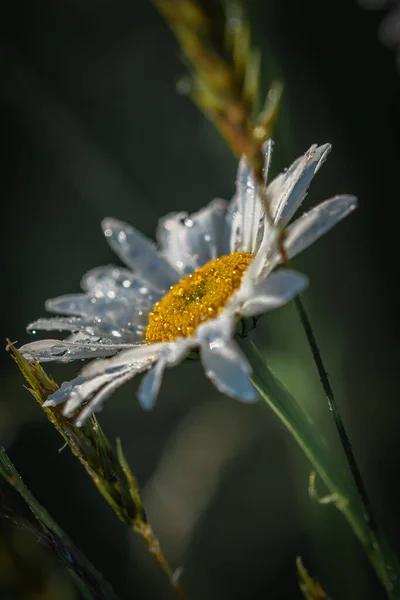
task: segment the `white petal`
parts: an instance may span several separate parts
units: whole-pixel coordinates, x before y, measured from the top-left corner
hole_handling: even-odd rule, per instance
[[[81,282],[81,286],[83,290],[98,298],[105,297],[114,297],[117,293],[137,300],[142,304],[149,304],[151,307],[158,298],[159,300],[159,294],[151,286],[140,279],[127,269],[111,266],[96,267],[92,269],[84,275]]]
[[[357,200],[354,196],[346,195],[340,195],[326,201],[313,208],[310,212],[306,213],[287,228],[284,243],[289,259],[301,252],[309,246],[355,209],[357,205]]]
[[[65,342],[72,343],[83,343],[88,345],[91,340],[94,343],[98,343],[102,344],[107,343],[114,343],[110,341],[105,341],[97,335],[89,335],[84,331],[75,331],[62,340]],[[124,344],[122,342],[122,347]],[[119,347],[119,341],[118,344]]]
[[[104,298],[98,299],[95,297],[88,294],[67,294],[46,301],[45,306],[47,311],[59,314],[86,317],[95,317],[96,315],[101,316],[107,309],[107,300],[105,303]],[[108,304],[112,301],[108,298]]]
[[[63,414],[68,417],[72,415],[75,409],[77,408],[95,392],[111,379],[118,375],[114,373],[110,373],[90,379],[87,379],[81,375],[70,381],[63,383],[60,388],[47,399],[44,405],[53,407],[66,402],[66,409],[64,409]]]
[[[232,227],[231,248],[231,252],[238,250],[245,252],[255,252],[259,238],[259,231],[262,225],[262,219],[264,214],[264,210],[262,202],[256,192],[257,188],[253,172],[246,159],[243,155],[239,163],[236,187],[235,204],[235,212]]]
[[[147,373],[142,380],[137,394],[139,402],[144,410],[151,410],[154,406],[158,395],[166,365],[166,361],[160,357],[155,365]]]
[[[168,290],[170,286],[177,282],[180,277],[178,273],[171,265],[157,250],[154,244],[134,228],[118,220],[108,218],[103,220],[102,225],[104,233],[110,245],[117,254],[126,265],[139,275],[140,279],[150,283],[152,287],[162,293]]]
[[[267,182],[271,160],[272,153],[273,147],[273,141],[269,138],[264,144],[263,149],[264,153],[264,157],[263,176],[265,182]]]
[[[54,407],[58,405],[66,402],[74,392],[76,388],[80,386],[85,380],[82,376],[79,376],[70,381],[63,382],[57,391],[50,395],[46,401],[44,402],[43,406],[48,407]]]
[[[219,391],[232,397],[245,402],[254,402],[257,398],[257,394],[249,379],[251,373],[246,359],[235,342],[231,340],[229,348],[225,345],[219,345],[219,341],[215,340],[208,345],[202,344],[201,349],[201,359],[207,376],[212,381]]]
[[[92,327],[93,333],[112,339],[117,339],[127,342],[132,342],[141,336],[147,324],[147,316],[151,306],[144,297],[143,302],[128,290],[119,290],[114,292],[110,290],[109,295],[100,297],[90,294],[71,294],[47,300],[45,304],[47,310],[61,314],[80,316],[84,318],[83,326]],[[154,301],[159,300],[157,295]]]
[[[129,321],[127,323],[128,318],[117,320],[114,314],[114,323],[108,316],[101,318],[58,317],[48,319],[44,318],[40,319],[28,325],[27,331],[35,333],[37,331],[69,331],[81,335],[77,338],[68,338],[68,341],[88,341],[92,340],[96,342],[100,340],[104,343],[115,341],[119,343],[125,343],[132,344],[142,341],[145,335],[145,326],[140,323],[136,324]]]
[[[79,385],[75,385],[67,400],[63,411],[63,415],[70,418],[78,408],[85,402],[102,389],[108,384],[127,372],[127,368],[106,372],[92,378],[84,378]]]
[[[77,419],[77,424],[81,425],[85,420],[89,416],[97,409],[99,409],[103,401],[116,389],[126,381],[134,377],[141,369],[138,367],[128,369],[117,369],[87,380],[75,389],[67,402],[63,411],[63,415],[70,418],[80,406],[85,402],[89,401]]]
[[[271,213],[274,219],[274,225],[281,227],[286,226],[305,198],[307,191],[312,179],[326,158],[331,148],[330,144],[325,144],[319,147],[313,145],[307,152],[307,153],[295,161],[288,169],[273,180],[267,189],[267,195],[271,204]]]
[[[230,246],[229,251],[234,252],[240,250],[256,253],[261,243],[263,237],[264,223],[264,209],[262,200],[256,196],[256,184],[252,171],[243,155],[239,163],[237,179],[237,191],[229,206],[227,215],[231,232],[230,235]],[[264,155],[263,176],[265,183],[267,180],[271,159],[273,144],[272,140],[267,140],[263,147]]]
[[[99,318],[105,316],[112,318],[113,314],[120,316],[122,314],[131,316],[136,314],[140,310],[148,310],[149,306],[148,300],[144,298],[142,303],[129,293],[125,291],[117,293],[113,292],[108,296],[98,296],[90,294],[68,294],[52,299],[47,300],[45,304],[46,309],[50,312],[67,315],[73,315],[85,317],[94,317]],[[131,306],[135,301],[135,307]],[[158,296],[153,302],[158,300]]]
[[[63,383],[59,390],[50,396],[44,406],[55,406],[65,402],[65,407],[62,413],[67,417],[71,417],[83,403],[88,402],[88,403],[80,414],[77,420],[77,425],[82,425],[85,420],[94,412],[100,409],[102,404],[112,393],[116,389],[132,378],[137,374],[149,368],[154,360],[146,358],[141,360],[137,360],[129,364],[109,365],[109,361],[97,361],[103,363],[104,368],[99,372],[93,375],[82,373],[72,381]]]
[[[64,362],[69,362],[78,359],[92,358],[109,356],[115,354],[118,350],[132,346],[128,344],[108,344],[97,341],[89,340],[86,342],[72,342],[53,339],[47,339],[33,342],[22,346],[19,350],[26,359],[32,362],[36,360],[40,362],[47,362],[51,361]]]
[[[208,262],[215,259],[224,254],[229,253],[229,235],[226,218],[227,202],[220,199],[215,199],[207,206],[198,212],[191,215],[183,212],[171,214],[160,220],[157,232],[157,237],[162,251],[174,267],[181,273],[189,273]]]
[[[63,415],[70,418],[80,406],[85,402],[89,401],[78,417],[76,424],[80,427],[88,417],[96,411],[100,409],[103,402],[110,396],[112,392],[149,365],[143,362],[143,365],[138,365],[129,368],[123,367],[113,369],[91,378],[86,378],[81,375],[70,382],[64,382],[60,388],[53,394],[49,397],[43,406],[56,406],[65,402],[65,407],[63,411]]]
[[[77,317],[57,317],[53,318],[45,318],[39,319],[29,324],[26,328],[28,332],[35,332],[36,330],[49,331],[64,331],[75,332],[83,328],[82,323],[85,322],[81,318]],[[90,335],[94,335],[93,331]]]
[[[251,281],[257,278],[261,272],[266,268],[269,273],[277,263],[270,258],[274,256],[274,252],[277,246],[277,242],[279,234],[279,230],[269,225],[265,218],[265,223],[262,242],[256,254],[246,270],[241,284],[241,288],[249,285]]]
[[[117,377],[106,384],[104,386],[101,390],[97,392],[91,401],[84,407],[76,421],[76,425],[79,427],[83,425],[86,420],[95,412],[99,411],[101,409],[104,402],[113,392],[141,371],[137,369],[132,369],[123,375]]]
[[[182,338],[174,342],[164,344],[164,347],[160,350],[156,364],[144,377],[138,391],[138,398],[141,405],[145,410],[151,410],[154,406],[161,384],[163,375],[166,367],[173,367],[183,360],[187,355],[191,346],[196,345],[196,341],[189,338]]]
[[[82,374],[86,379],[120,367],[128,367],[131,365],[137,365],[143,361],[148,361],[150,364],[156,360],[161,350],[165,345],[165,343],[160,343],[156,344],[147,344],[133,345],[127,350],[121,352],[112,358],[103,360],[97,360],[90,363],[83,368]]]
[[[287,269],[281,269],[268,275],[262,280],[253,285],[251,292],[251,298],[243,304],[240,310],[240,314],[245,317],[254,316],[279,307],[289,302],[297,295],[304,290],[309,280],[303,275],[295,271]]]
[[[251,368],[246,358],[233,339],[234,319],[224,316],[202,326],[198,330],[198,336],[200,347],[201,359],[205,370],[206,376],[210,378],[218,390],[228,395],[246,402],[251,402],[257,399],[257,394],[249,379]]]

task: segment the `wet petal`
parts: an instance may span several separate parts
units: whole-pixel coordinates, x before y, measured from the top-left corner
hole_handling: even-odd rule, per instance
[[[157,250],[154,244],[142,234],[134,228],[118,220],[108,218],[102,221],[103,230],[108,242],[112,248],[126,265],[132,269],[142,280],[148,282],[155,289],[160,292],[165,292],[175,283],[179,280],[180,276],[170,263]]]
[[[53,339],[48,339],[29,343],[21,347],[19,350],[24,357],[31,362],[35,361],[44,362],[54,361],[61,362],[69,362],[74,360],[100,357],[111,356],[123,348],[132,347],[128,344],[111,344],[102,343],[89,339],[88,341],[72,342]]]
[[[108,384],[127,372],[127,368],[121,368],[102,373],[92,378],[84,378],[81,374],[80,378],[82,381],[77,385],[75,385],[68,398],[63,411],[63,415],[70,418],[74,413],[82,404],[90,399]]]
[[[102,343],[112,343],[115,341],[122,343],[134,344],[142,341],[145,335],[145,318],[137,324],[130,322],[126,322],[126,318],[122,319],[118,322],[116,315],[107,315],[107,317],[99,318],[59,317],[46,319],[42,318],[28,325],[27,330],[29,332],[36,333],[36,331],[69,331],[75,334],[80,334],[76,341],[87,341],[93,338],[95,342],[101,339]],[[74,341],[71,337],[67,341]]]
[[[150,285],[139,278],[127,269],[111,266],[96,267],[92,269],[84,275],[81,282],[81,286],[83,290],[98,298],[105,297],[112,298],[119,294],[136,300],[143,304],[153,305],[155,301],[159,299],[159,293]]]
[[[66,416],[71,416],[76,408],[80,406],[80,404],[86,400],[95,392],[112,378],[119,375],[111,372],[91,379],[88,379],[80,375],[76,378],[70,381],[64,382],[58,390],[50,396],[43,405],[53,407],[66,402],[68,408],[62,413]]]
[[[267,183],[271,161],[272,152],[273,148],[273,142],[270,138],[264,143],[263,147],[264,155],[263,176],[265,183]]]
[[[27,327],[27,331],[30,332],[35,333],[36,330],[49,331],[64,331],[75,332],[81,329],[84,322],[81,318],[77,317],[57,317],[53,318],[45,318],[39,319],[31,323]],[[94,335],[93,330],[89,335]]]
[[[257,236],[261,219],[263,215],[263,207],[256,193],[256,184],[252,169],[249,165],[246,158],[242,157],[239,164],[237,179],[237,192],[236,192],[238,215],[238,226],[240,242],[240,249],[245,252],[253,252],[253,245],[254,229]]]
[[[48,399],[43,406],[56,406],[65,402],[65,407],[62,414],[67,417],[72,417],[83,403],[88,402],[88,403],[78,416],[76,424],[80,426],[84,423],[86,419],[96,411],[100,409],[103,403],[114,390],[133,377],[142,370],[140,365],[128,368],[126,366],[113,369],[91,378],[86,378],[81,375],[74,379],[68,382],[64,382],[60,388],[53,394]],[[147,364],[142,366],[147,369]]]
[[[142,303],[129,293],[125,292],[116,293],[110,291],[108,296],[98,296],[90,294],[69,294],[51,299],[47,300],[45,304],[46,310],[59,314],[86,317],[92,317],[100,318],[106,316],[119,315],[124,314],[130,317],[141,311],[149,310],[149,302],[145,298]],[[150,308],[158,298],[158,296],[150,306]],[[135,302],[135,306],[131,305]]]
[[[279,307],[289,302],[297,295],[304,290],[307,285],[308,281],[307,277],[295,271],[287,269],[282,269],[267,275],[267,277],[253,285],[251,291],[251,298],[244,303],[240,310],[240,314],[245,317],[254,316]]]
[[[233,204],[233,209],[234,213],[232,226],[231,243],[231,252],[238,250],[255,253],[260,243],[264,221],[263,222],[264,212],[263,204],[256,192],[257,187],[253,171],[246,159],[243,155],[239,163],[236,187],[236,193]],[[269,140],[265,146],[265,161],[264,172],[268,173],[272,144]]]
[[[207,206],[198,212],[191,215],[185,212],[173,213],[160,220],[157,232],[157,238],[163,253],[171,264],[182,274],[189,273],[208,262],[215,259],[224,254],[229,253],[229,234],[226,219],[227,202],[220,199],[215,199]]]
[[[257,278],[262,271],[266,268],[268,272],[272,270],[273,264],[271,259],[277,246],[277,242],[279,234],[279,230],[269,225],[265,218],[265,223],[262,241],[258,250],[245,273],[243,278],[241,287],[247,286],[253,280]]]
[[[160,352],[165,345],[165,343],[161,343],[157,344],[147,344],[133,345],[127,349],[121,352],[109,359],[93,361],[84,367],[81,374],[86,378],[92,377],[103,374],[105,372],[112,371],[117,368],[122,368],[137,365],[143,361],[147,361],[151,365],[158,357]]]
[[[96,393],[92,399],[84,408],[79,415],[76,421],[76,425],[79,427],[83,425],[86,420],[95,412],[101,410],[104,401],[108,399],[113,392],[131,379],[143,369],[133,369],[133,368],[124,374],[114,378],[107,383]],[[148,368],[144,366],[143,368]]]
[[[140,385],[137,396],[140,404],[146,410],[151,410],[154,406],[158,395],[166,365],[166,360],[160,357],[153,368],[151,368],[143,378]]]
[[[149,368],[158,357],[159,349],[146,344],[132,348],[129,354],[122,352],[110,359],[94,361],[90,363],[83,369],[79,378],[79,384],[74,387],[68,398],[63,414],[70,416],[85,402],[90,401],[77,418],[77,424],[81,425],[92,413],[100,409],[103,403],[115,390],[137,374]]]
[[[145,410],[150,410],[154,407],[160,388],[164,372],[166,367],[172,367],[176,365],[186,357],[191,347],[195,343],[191,340],[182,338],[174,342],[164,344],[159,353],[157,361],[155,365],[143,378],[138,391],[138,398],[141,405]]]
[[[47,310],[56,313],[82,317],[82,328],[86,328],[86,332],[129,343],[143,337],[145,328],[147,324],[147,316],[150,309],[148,304],[141,304],[139,300],[129,292],[125,290],[118,293],[109,291],[110,295],[97,297],[91,294],[74,294],[57,297],[46,301],[45,305]]]
[[[274,225],[281,227],[286,226],[303,201],[307,193],[310,184],[313,177],[325,160],[331,148],[330,144],[325,144],[321,146],[314,145],[309,149],[307,153],[298,159],[283,173],[279,175],[271,182],[267,189],[267,195],[271,204],[271,213],[274,218]]]
[[[201,359],[207,376],[214,384],[218,390],[230,396],[246,402],[251,402],[257,399],[257,392],[250,382],[251,368],[246,358],[233,339],[233,331],[236,321],[230,317],[220,317],[210,324],[206,324],[199,328],[198,339],[199,338]]]
[[[70,381],[63,382],[57,391],[50,395],[46,401],[44,402],[43,406],[48,407],[54,407],[58,405],[66,402],[74,392],[76,388],[82,384],[86,380],[81,376],[79,376]]]
[[[245,402],[254,402],[257,398],[257,394],[249,379],[251,372],[245,357],[237,346],[237,345],[232,339],[230,347],[227,347],[223,341],[217,339],[207,344],[202,344],[201,349],[201,358],[205,371],[207,377],[212,381],[219,391],[232,397]]]
[[[357,200],[354,196],[346,195],[340,195],[326,201],[313,208],[310,212],[306,213],[287,228],[284,242],[288,257],[291,258],[299,253],[312,244],[341,220],[353,211],[357,205]]]
[[[94,363],[101,367],[97,371],[92,369],[84,369],[80,375],[72,381],[64,383],[59,389],[46,400],[45,406],[55,406],[65,402],[63,413],[66,417],[72,417],[82,404],[87,403],[77,419],[77,425],[81,425],[94,412],[99,410],[104,402],[115,390],[137,374],[149,368],[154,361],[155,357],[144,357],[140,350],[135,355],[135,359],[129,362],[121,361],[118,365],[107,360],[95,361],[88,366],[92,367]]]
[[[109,299],[104,302],[104,298],[99,299],[88,294],[67,294],[52,299],[48,299],[45,304],[45,308],[50,312],[67,315],[86,317],[90,317],[101,316],[107,309],[107,304],[113,301]]]

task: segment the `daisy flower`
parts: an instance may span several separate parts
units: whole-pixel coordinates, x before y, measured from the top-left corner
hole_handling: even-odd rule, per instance
[[[150,409],[154,406],[165,368],[177,365],[193,350],[198,350],[206,375],[221,392],[246,402],[256,400],[256,392],[250,381],[251,367],[234,339],[239,319],[256,316],[285,304],[306,287],[307,277],[288,268],[275,269],[281,262],[281,255],[277,248],[277,235],[285,227],[284,247],[288,258],[292,258],[315,241],[355,208],[356,198],[346,195],[336,196],[322,203],[292,223],[288,224],[306,196],[309,184],[328,154],[331,147],[327,144],[319,147],[315,145],[268,185],[267,191],[273,223],[267,221],[252,172],[245,158],[239,162],[236,193],[231,202],[215,200],[193,215],[182,212],[169,214],[158,223],[157,246],[134,228],[118,220],[107,218],[102,223],[105,238],[127,268],[108,266],[95,268],[85,275],[81,283],[84,293],[61,296],[46,302],[47,310],[63,316],[39,320],[29,325],[28,331],[55,330],[71,332],[65,340],[49,339],[33,342],[22,347],[21,352],[29,360],[65,362],[78,359],[99,358],[86,365],[78,377],[64,384],[47,400],[48,407],[64,403],[64,415],[71,416],[83,404],[77,423],[82,424],[116,389],[139,373],[146,371],[138,390],[138,398],[143,408]],[[269,169],[272,144],[268,142],[265,147],[265,180]]]

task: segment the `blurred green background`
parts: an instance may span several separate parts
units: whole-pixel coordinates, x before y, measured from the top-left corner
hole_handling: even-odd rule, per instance
[[[44,299],[78,290],[81,275],[93,266],[117,262],[102,236],[99,223],[107,215],[129,221],[152,238],[160,216],[175,210],[195,211],[214,197],[232,197],[237,163],[214,130],[188,99],[176,94],[176,82],[187,73],[172,35],[148,0],[58,0],[15,1],[7,4],[0,26],[1,104],[2,315],[1,338],[26,342],[25,324],[44,314]],[[381,14],[366,12],[349,0],[335,3],[251,0],[248,10],[257,44],[264,50],[265,84],[277,75],[285,81],[284,102],[276,131],[272,173],[276,174],[313,143],[331,141],[334,151],[312,185],[306,206],[341,192],[355,193],[360,199],[360,210],[294,262],[312,278],[305,299],[378,520],[394,547],[400,553],[398,463],[400,457],[398,383],[397,208],[399,200],[400,77],[395,71],[393,54],[379,45],[376,34]],[[306,490],[310,466],[279,422],[262,402],[248,407],[218,394],[204,376],[199,363],[189,362],[167,372],[156,409],[147,415],[134,399],[138,380],[126,385],[105,406],[99,420],[111,439],[119,435],[132,468],[141,485],[149,516],[173,567],[183,566],[183,581],[191,600],[298,599],[294,557],[300,555],[334,600],[379,600],[385,597],[345,520],[333,507],[313,505]],[[129,534],[109,509],[69,450],[59,451],[62,442],[28,393],[7,352],[0,354],[0,438],[30,489],[112,584],[122,598],[172,598],[166,580],[140,540]],[[13,520],[12,512],[30,515],[6,485],[0,482],[0,599],[77,599],[68,577],[46,546]],[[292,392],[313,412],[336,451],[340,451],[311,357],[293,308],[289,306],[261,320],[255,336]],[[47,370],[60,382],[72,378],[81,364],[50,365]]]

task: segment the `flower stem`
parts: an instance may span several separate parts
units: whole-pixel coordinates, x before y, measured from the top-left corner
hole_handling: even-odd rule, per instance
[[[375,522],[373,528],[366,514],[364,504],[358,492],[347,472],[343,472],[341,461],[330,448],[311,417],[283,385],[272,372],[253,344],[247,339],[240,342],[252,365],[254,373],[252,377],[253,383],[263,398],[283,423],[297,442],[310,461],[330,492],[330,500],[345,516],[355,534],[358,538],[387,593],[389,600],[400,600],[400,567],[395,556],[384,539]]]
[[[373,514],[367,491],[363,482],[360,470],[353,452],[348,434],[340,414],[332,387],[330,383],[328,374],[325,368],[321,353],[309,318],[300,298],[296,296],[294,303],[307,338],[318,372],[323,389],[327,399],[329,408],[332,413],[338,434],[352,475],[364,510],[364,515],[372,532],[376,532],[378,527]]]

